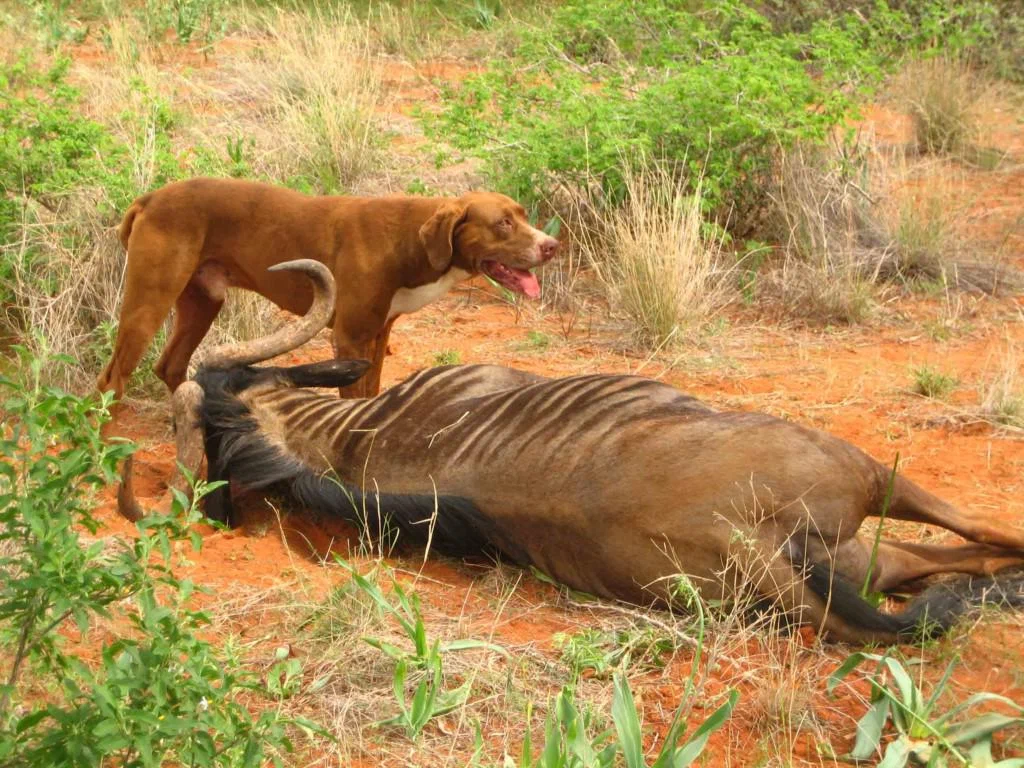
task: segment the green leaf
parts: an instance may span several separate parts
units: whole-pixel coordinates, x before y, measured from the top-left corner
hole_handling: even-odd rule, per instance
[[[620,745],[627,768],[646,768],[642,748],[641,730],[635,704],[626,676],[617,672],[614,676],[614,689],[612,706],[611,710]]]
[[[886,749],[883,759],[879,762],[877,768],[904,768],[907,764],[910,757],[912,746],[907,739],[902,737],[890,743]]]
[[[440,650],[444,652],[477,649],[486,649],[500,654],[509,658],[509,652],[501,646],[487,642],[470,639],[460,639],[440,645]]]
[[[944,735],[950,743],[956,745],[968,743],[983,738],[987,738],[997,731],[1007,727],[1024,725],[1024,718],[1018,717],[1013,717],[996,713],[987,713],[969,721],[956,724],[946,729]]]
[[[889,715],[890,701],[888,697],[882,696],[875,700],[861,719],[857,722],[855,743],[850,753],[850,757],[855,760],[867,760],[876,753],[879,748],[883,731]]]
[[[855,652],[846,658],[840,666],[829,676],[827,684],[827,693],[832,694],[840,682],[852,671],[865,661],[880,661],[882,657],[874,654],[869,654],[862,652]]]
[[[675,752],[671,764],[672,768],[685,768],[700,756],[704,749],[711,734],[721,728],[730,717],[739,698],[739,692],[733,689],[729,694],[727,701],[723,704],[710,716],[702,724],[689,738],[683,748]]]

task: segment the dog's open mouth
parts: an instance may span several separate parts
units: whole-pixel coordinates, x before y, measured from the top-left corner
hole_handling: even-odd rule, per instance
[[[514,292],[522,294],[532,299],[539,297],[541,290],[537,277],[527,270],[510,267],[492,260],[486,260],[481,263],[481,270],[488,276],[504,287]]]

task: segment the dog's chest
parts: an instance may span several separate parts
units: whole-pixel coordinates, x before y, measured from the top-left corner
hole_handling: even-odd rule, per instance
[[[469,273],[461,269],[452,268],[437,281],[410,289],[402,288],[397,291],[392,299],[388,315],[388,320],[398,315],[414,312],[444,295],[456,284],[469,277]]]

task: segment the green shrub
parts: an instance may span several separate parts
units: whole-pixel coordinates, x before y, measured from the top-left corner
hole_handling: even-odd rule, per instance
[[[530,205],[539,205],[567,187],[571,196],[596,180],[613,203],[626,195],[623,173],[642,155],[657,157],[694,179],[703,174],[707,211],[743,235],[754,231],[779,152],[802,142],[820,142],[846,115],[858,90],[876,85],[897,53],[941,44],[949,51],[982,50],[993,37],[986,3],[968,3],[974,13],[943,10],[944,3],[922,2],[914,13],[877,2],[870,13],[821,13],[786,28],[741,1],[676,3],[669,0],[571,0],[552,9],[548,23],[525,35],[516,60],[494,62],[486,72],[443,90],[444,110],[426,120],[428,133],[483,161],[483,170],[496,187]]]
[[[958,659],[953,659],[929,695],[919,686],[905,663],[887,654],[882,655],[857,652],[848,657],[829,677],[827,688],[830,693],[858,667],[866,663],[875,669],[866,675],[871,687],[870,705],[857,724],[855,745],[847,757],[852,761],[879,760],[877,764],[886,768],[902,768],[907,765],[924,765],[944,768],[949,765],[990,766],[994,768],[1016,768],[1021,761],[1010,758],[996,762],[992,755],[993,735],[1000,730],[1024,725],[1024,707],[1004,696],[986,692],[977,692],[940,714],[939,704]],[[983,705],[996,704],[1010,715],[992,710],[979,714],[975,710]],[[888,741],[883,751],[882,743],[886,727],[891,724],[896,736]]]
[[[914,392],[928,398],[940,399],[945,397],[955,389],[958,383],[955,377],[944,373],[929,366],[924,366],[914,369]]]
[[[82,116],[78,110],[79,92],[65,81],[71,59],[60,58],[46,71],[34,69],[27,57],[23,56],[12,65],[0,70],[0,197],[21,196],[42,197],[78,182],[97,170],[97,156],[116,163],[123,150],[103,126]],[[15,222],[5,216],[2,223],[6,234]]]
[[[876,61],[862,56],[860,28],[821,23],[805,35],[775,35],[765,17],[737,2],[716,4],[713,11],[692,12],[681,4],[660,0],[634,0],[626,5],[605,0],[576,0],[555,8],[550,25],[527,38],[520,52],[522,58],[538,62],[525,73],[516,62],[497,62],[486,72],[444,92],[445,110],[427,126],[433,134],[484,160],[484,167],[496,186],[527,203],[538,204],[562,182],[580,188],[595,178],[613,201],[624,196],[623,166],[642,154],[665,159],[690,175],[703,170],[708,209],[749,211],[761,204],[764,180],[771,171],[777,149],[802,139],[820,140],[848,109],[847,97],[836,88],[843,82],[872,80],[879,72]]]
[[[0,696],[0,763],[6,766],[93,766],[105,759],[126,767],[158,767],[170,760],[193,766],[255,765],[292,747],[284,730],[289,723],[271,706],[254,718],[243,701],[269,694],[257,676],[201,638],[209,617],[188,604],[196,585],[174,576],[170,566],[174,544],[190,538],[197,550],[201,540],[189,527],[200,515],[178,492],[173,515],[149,517],[137,523],[137,536],[125,541],[93,539],[100,526],[91,509],[94,492],[114,479],[117,464],[134,450],[128,443],[105,444],[99,434],[110,400],[82,399],[41,384],[42,371],[52,360],[31,358],[22,350],[21,381],[0,377],[0,409],[5,427],[0,436],[0,647],[5,648]],[[118,625],[118,638],[102,647],[101,659],[91,664],[66,647],[68,636],[85,636],[98,616]],[[209,488],[199,483],[195,496],[197,501]],[[296,725],[312,730],[312,723],[294,721]]]

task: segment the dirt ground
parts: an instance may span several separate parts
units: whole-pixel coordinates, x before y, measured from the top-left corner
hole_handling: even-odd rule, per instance
[[[388,387],[447,353],[464,363],[499,363],[554,377],[586,372],[639,373],[663,380],[720,408],[763,411],[831,432],[890,464],[898,451],[905,475],[961,508],[979,511],[1010,526],[1024,527],[1024,433],[988,424],[974,414],[986,388],[1009,365],[1024,384],[1024,299],[954,294],[894,296],[871,323],[855,327],[812,328],[768,321],[749,308],[729,310],[715,332],[651,355],[632,348],[614,311],[590,294],[585,274],[575,309],[563,312],[542,303],[513,306],[480,279],[395,325],[383,381]],[[734,718],[711,739],[703,764],[729,766],[830,764],[852,744],[855,720],[863,713],[863,683],[827,697],[825,675],[848,651],[819,645],[809,631],[778,645],[748,639],[730,646],[703,682],[702,699],[709,707],[727,686],[740,688],[742,699]],[[556,633],[574,632],[607,619],[604,609],[577,606],[553,587],[505,567],[500,578],[518,581],[509,598],[487,565],[436,559],[424,564],[413,555],[392,561],[421,595],[429,623],[457,622],[464,636],[490,638],[516,656],[531,655],[557,665]],[[308,554],[307,542],[322,554],[329,547],[345,554],[358,543],[343,530],[319,531],[292,514],[281,525],[259,500],[248,500],[248,525],[234,532],[206,531],[203,551],[180,568],[219,597],[242,589],[326,594],[344,575]],[[1011,115],[992,113],[988,122],[992,143],[1007,154],[996,171],[963,170],[942,182],[952,185],[966,212],[960,224],[977,239],[999,247],[1024,270],[1024,125]],[[949,640],[907,653],[923,658],[922,677],[936,680],[950,657],[960,656],[951,691],[958,699],[982,689],[1024,701],[1024,635],[1019,618],[990,616]],[[456,715],[427,726],[434,737],[457,732],[440,755],[406,744],[400,735],[367,731],[341,765],[461,765],[472,750],[472,734]],[[163,409],[139,405],[126,414],[127,432],[143,446],[136,462],[138,492],[143,501],[158,499],[172,470],[173,447]],[[631,677],[649,733],[660,739],[680,701],[692,656],[684,647],[665,668]],[[434,62],[417,69],[401,62],[387,65],[383,73],[396,126],[407,126],[409,106],[434,98],[430,79],[467,71],[459,62]],[[217,631],[241,636],[259,650],[294,642],[287,624],[264,611],[237,609],[217,624]],[[913,393],[914,368],[929,366],[957,377],[957,387],[945,401],[932,400]],[[865,110],[865,124],[894,142],[906,138],[907,117],[881,106]],[[955,537],[917,525],[900,524],[893,529],[905,540],[952,541]],[[99,512],[110,534],[131,530],[115,513],[111,489]],[[515,744],[502,715],[482,730],[499,748]],[[330,354],[328,337],[323,335],[291,359],[320,360]],[[786,727],[780,708],[813,721],[813,728]],[[394,151],[412,153],[418,140],[399,129]],[[1004,745],[1008,753],[1024,754],[1024,740]],[[782,706],[769,700],[774,690],[787,700]],[[92,64],[94,54],[84,50],[80,62]]]

